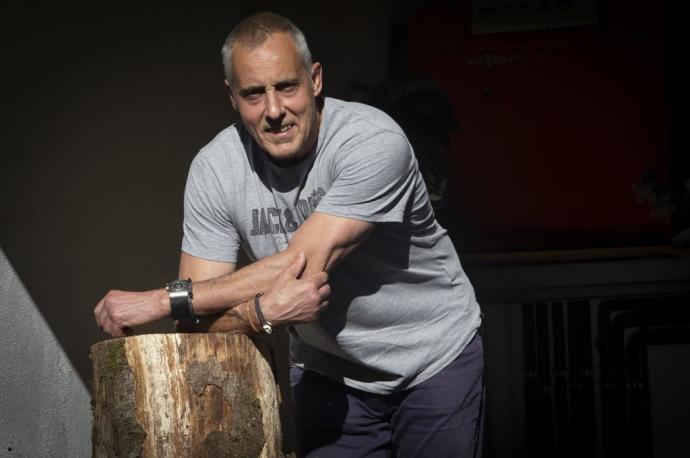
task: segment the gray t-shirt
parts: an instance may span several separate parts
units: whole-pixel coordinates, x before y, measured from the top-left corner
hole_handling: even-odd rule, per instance
[[[411,147],[400,127],[386,114],[370,106],[325,98],[317,146],[303,162],[289,168],[275,166],[239,122],[225,130],[199,152],[191,167],[186,188],[183,251],[194,256],[215,261],[236,262],[240,245],[253,261],[286,249],[294,232],[313,211],[377,223],[372,234],[335,269],[329,278],[332,290],[330,304],[316,322],[290,327],[292,363],[365,391],[384,393],[404,389],[428,379],[456,358],[474,335],[481,322],[479,305],[446,231],[436,221]]]

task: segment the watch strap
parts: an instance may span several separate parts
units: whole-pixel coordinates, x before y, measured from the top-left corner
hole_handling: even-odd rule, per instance
[[[194,313],[192,300],[193,296],[192,287],[192,282],[190,278],[186,280],[175,280],[165,285],[169,295],[171,311],[171,316],[173,320],[191,320],[195,323],[199,323],[199,320]]]

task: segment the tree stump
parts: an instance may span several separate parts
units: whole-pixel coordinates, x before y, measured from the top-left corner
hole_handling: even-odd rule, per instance
[[[93,368],[92,397],[93,421],[93,457],[281,457],[281,432],[276,384],[272,370],[266,359],[268,347],[261,343],[257,344],[244,334],[155,334],[112,339],[94,344],[91,349]]]

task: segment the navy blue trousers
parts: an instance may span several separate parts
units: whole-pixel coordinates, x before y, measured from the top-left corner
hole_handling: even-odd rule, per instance
[[[385,395],[373,394],[351,388],[316,373],[293,367],[290,372],[300,457],[320,458],[358,458],[363,457],[410,458],[481,457],[481,429],[483,421],[484,390],[483,385],[483,348],[481,336],[477,334],[457,359],[431,378],[407,390]]]

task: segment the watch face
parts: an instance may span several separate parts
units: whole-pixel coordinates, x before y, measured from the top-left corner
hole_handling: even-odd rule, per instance
[[[181,291],[185,291],[186,289],[185,282],[181,280],[175,280],[168,285],[168,290],[172,292]]]

